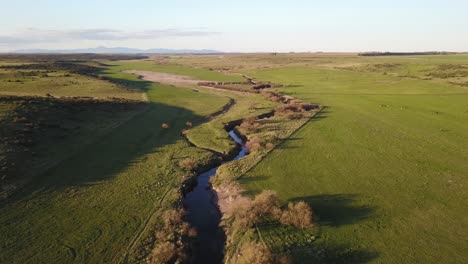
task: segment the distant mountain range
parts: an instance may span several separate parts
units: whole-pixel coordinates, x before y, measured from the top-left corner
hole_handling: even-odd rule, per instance
[[[154,49],[139,49],[123,47],[96,47],[98,48],[75,49],[59,49],[55,50],[43,49],[23,49],[14,51],[11,53],[92,53],[123,54],[201,54],[220,53],[224,53],[220,51],[203,49],[202,50],[182,49],[162,49],[158,48]]]

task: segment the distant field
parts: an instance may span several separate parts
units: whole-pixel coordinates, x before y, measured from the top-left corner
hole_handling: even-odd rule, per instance
[[[468,89],[459,85],[449,85],[447,80],[442,78],[422,79],[389,74],[384,74],[384,70],[371,71],[362,66],[357,69],[333,69],[317,65],[308,67],[285,67],[263,70],[250,70],[249,74],[262,79],[296,85],[281,91],[311,102],[319,102],[329,107],[325,111],[276,149],[243,178],[246,186],[251,190],[272,189],[277,191],[284,200],[304,199],[310,203],[319,218],[317,231],[319,239],[311,245],[302,247],[295,240],[292,247],[280,238],[297,233],[276,228],[264,227],[264,239],[278,250],[289,248],[295,252],[298,262],[307,262],[304,255],[324,262],[433,263],[436,259],[446,263],[463,263],[468,258],[467,207],[468,161]],[[418,57],[409,65],[410,58],[374,58],[373,63],[400,63],[399,70],[422,67],[433,69],[432,61],[448,65],[452,59],[467,64],[463,56],[438,56],[424,58]],[[339,67],[347,61],[336,59],[333,63]],[[352,59],[358,65],[366,65],[368,61],[362,62],[358,59]],[[415,77],[422,76],[425,72],[415,71]]]
[[[158,72],[175,74],[180,75],[190,76],[196,79],[212,81],[243,81],[242,75],[237,74],[227,75],[214,71],[204,68],[197,68],[189,66],[184,66],[172,64],[158,64],[153,61],[121,61],[116,66],[115,70],[134,70],[151,71]],[[113,64],[113,62],[108,62],[108,64]]]
[[[99,98],[104,98],[115,97],[136,100],[142,100],[142,91],[131,91],[109,82],[105,82],[99,79],[70,72],[65,68],[60,68],[60,66],[55,66],[50,63],[0,63],[0,95],[31,96],[44,96],[48,95],[57,96],[83,96]],[[20,66],[26,64],[31,65],[26,69],[7,68],[9,67],[2,68],[1,66]]]

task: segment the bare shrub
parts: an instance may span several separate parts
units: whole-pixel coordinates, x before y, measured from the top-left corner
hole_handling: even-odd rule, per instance
[[[191,171],[195,169],[197,164],[196,163],[194,159],[190,158],[186,158],[180,162],[179,165],[181,167],[187,170]]]
[[[299,228],[307,228],[313,226],[313,213],[312,209],[308,204],[303,201],[300,201],[296,203],[289,203],[287,209],[283,211],[279,220],[282,224],[289,225]]]
[[[157,264],[168,263],[176,257],[177,249],[173,243],[169,242],[164,242],[162,243],[157,245],[152,251],[149,261],[149,263],[153,264]]]
[[[272,150],[275,146],[273,143],[269,142],[264,146],[269,150]]]
[[[149,263],[183,263],[183,261],[187,259],[186,252],[187,248],[186,247],[185,240],[196,235],[191,229],[192,229],[188,223],[183,220],[185,213],[184,209],[171,209],[166,211],[162,214],[163,226],[155,233],[156,243],[149,257]]]
[[[248,153],[259,150],[262,146],[262,142],[260,138],[255,136],[255,137],[250,138],[245,144],[245,148],[246,147]]]
[[[240,199],[234,203],[230,208],[230,212],[227,213],[231,216],[233,222],[233,226],[241,230],[245,230],[252,227],[260,220],[260,216],[255,212],[252,200],[248,199]]]
[[[247,118],[243,120],[243,121],[239,126],[244,134],[250,133],[253,132],[257,132],[260,127],[260,124],[257,122],[255,117],[250,117],[252,118]]]
[[[178,209],[171,209],[166,211],[165,211],[162,216],[163,221],[165,230],[166,229],[173,230],[179,225],[183,222],[183,216],[185,215],[185,211],[182,209],[176,210]]]
[[[274,257],[270,250],[264,244],[253,242],[246,242],[241,246],[235,259],[233,263],[240,264],[253,264],[251,263],[260,264],[270,264],[274,262]]]
[[[164,123],[160,126],[164,129],[168,129],[170,127],[168,123]]]
[[[302,117],[302,115],[297,114],[313,110],[318,108],[318,106],[316,105],[299,102],[294,101],[290,103],[283,106],[279,107],[275,110],[275,114],[278,115],[282,115],[287,117],[291,119],[298,118]]]
[[[281,215],[281,210],[279,209],[280,203],[279,199],[275,192],[269,190],[265,190],[259,194],[252,200],[248,198],[244,197],[238,197],[232,204],[227,211],[225,215],[232,219],[233,226],[241,230],[245,230],[252,227],[266,217],[276,214]],[[278,214],[278,210],[280,211]]]
[[[276,208],[279,208],[280,204],[279,198],[275,192],[270,190],[265,190],[256,196],[253,202],[253,206],[255,213],[261,216],[268,214],[272,214]]]
[[[302,113],[298,112],[290,112],[288,113],[284,116],[288,119],[292,120],[296,119],[300,119],[304,117],[304,115]]]
[[[279,102],[282,101],[282,96],[276,93],[269,91],[261,90],[261,95],[270,100],[275,102]]]
[[[298,102],[295,102],[279,107],[275,110],[275,115],[282,116],[292,120],[293,119],[299,119],[303,117],[303,113],[311,110],[316,108],[316,106],[314,105],[303,103]]]

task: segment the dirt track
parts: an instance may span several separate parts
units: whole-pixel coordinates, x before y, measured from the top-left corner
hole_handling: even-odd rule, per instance
[[[149,81],[172,85],[196,85],[200,82],[206,82],[206,80],[201,80],[193,79],[193,78],[189,76],[179,75],[164,73],[148,71],[130,70],[126,71],[125,72],[134,74],[139,76],[143,79]]]

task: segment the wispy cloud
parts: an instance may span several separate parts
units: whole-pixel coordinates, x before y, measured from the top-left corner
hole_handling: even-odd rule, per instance
[[[173,37],[187,37],[208,36],[220,34],[219,32],[214,32],[202,30],[169,29],[158,29],[139,31],[126,31],[111,29],[85,29],[63,30],[53,30],[33,28],[27,28],[11,34],[0,34],[0,44],[8,45],[21,44],[54,43],[61,42],[85,40],[98,41],[138,40],[139,39],[157,39]]]

